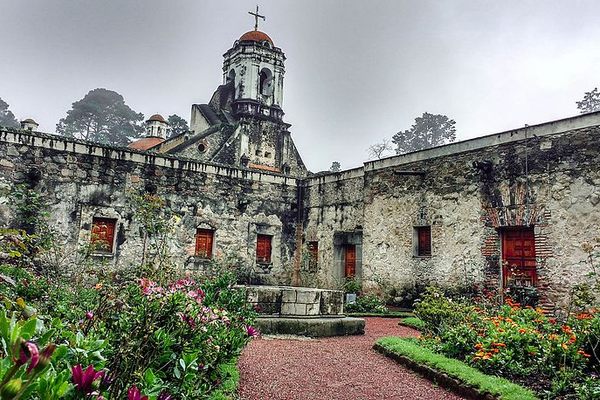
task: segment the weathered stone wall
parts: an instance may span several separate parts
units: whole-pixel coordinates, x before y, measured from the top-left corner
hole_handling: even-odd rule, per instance
[[[189,268],[202,264],[193,254],[196,227],[215,229],[215,257],[233,256],[245,267],[259,272],[264,283],[288,284],[300,271],[301,285],[339,288],[344,280],[346,248],[355,248],[356,274],[363,278],[366,288],[400,292],[431,283],[464,287],[478,282],[498,290],[502,281],[502,252],[501,239],[507,227],[534,227],[538,284],[547,302],[564,301],[567,289],[584,279],[591,268],[584,244],[600,236],[600,113],[594,113],[367,163],[364,167],[300,180],[269,173],[107,147],[48,135],[15,130],[0,130],[0,217],[7,226],[15,213],[7,203],[6,193],[14,183],[31,181],[36,169],[41,176],[35,186],[48,202],[54,226],[61,232],[66,254],[89,243],[92,217],[104,217],[118,219],[116,254],[105,261],[117,268],[140,261],[142,238],[127,195],[128,191],[156,191],[174,212],[175,239],[169,245],[177,264]],[[263,268],[255,263],[257,234],[272,235],[272,264]],[[431,226],[432,256],[415,256],[415,227]],[[308,243],[318,243],[318,264],[309,261]],[[295,254],[297,242],[303,247]]]
[[[362,275],[367,286],[377,284],[386,290],[408,288],[418,284],[438,283],[443,285],[462,286],[482,282],[493,288],[499,288],[501,280],[501,233],[504,228],[514,226],[534,226],[539,286],[546,289],[546,301],[564,299],[566,290],[573,284],[582,280],[590,270],[587,256],[581,245],[600,235],[600,126],[600,114],[583,116],[527,128],[365,164],[364,173],[344,180],[344,173],[309,179],[306,233],[319,240],[321,271],[334,281],[343,267],[335,261],[332,238],[338,233],[362,227]],[[415,226],[431,226],[432,257],[415,257]]]
[[[73,252],[89,243],[92,217],[117,218],[117,235],[115,255],[102,258],[110,265],[120,268],[141,261],[142,236],[127,195],[129,191],[153,191],[166,200],[167,206],[174,211],[174,239],[169,246],[177,265],[189,268],[202,264],[194,255],[194,237],[197,227],[208,227],[215,230],[215,258],[233,256],[247,268],[254,268],[265,283],[288,283],[295,246],[294,235],[297,181],[283,176],[140,153],[120,148],[111,148],[44,134],[2,129],[0,133],[0,180],[3,184],[4,191],[0,204],[3,227],[9,225],[14,214],[7,202],[7,192],[14,183],[29,182],[42,194],[49,207],[51,223],[60,233],[65,253]],[[256,233],[272,235],[272,264],[268,266],[256,266]],[[39,182],[31,182],[30,172],[37,169],[41,173]]]
[[[343,247],[344,243],[353,244],[357,246],[357,273],[362,272],[362,241],[364,221],[363,208],[364,179],[363,170],[361,168],[338,173],[315,177],[307,180],[305,196],[305,253],[307,243],[311,241],[317,241],[319,253],[316,273],[307,271],[303,274],[304,284],[333,288],[340,288],[344,281],[344,260]],[[302,265],[306,268],[306,262]]]

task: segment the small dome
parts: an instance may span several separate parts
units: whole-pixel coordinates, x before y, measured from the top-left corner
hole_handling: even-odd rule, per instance
[[[166,122],[163,117],[159,114],[155,114],[151,116],[146,122],[152,121],[156,121],[166,123]]]
[[[22,121],[19,122],[24,123],[34,124],[38,125],[33,119],[29,118],[27,119],[26,119]]]
[[[275,45],[274,44],[272,40],[268,35],[263,32],[257,30],[253,30],[245,33],[241,36],[239,40],[242,41],[250,41],[259,42],[268,41],[271,45]]]

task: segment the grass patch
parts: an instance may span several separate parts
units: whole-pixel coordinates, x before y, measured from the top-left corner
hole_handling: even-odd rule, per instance
[[[347,316],[352,317],[372,317],[395,318],[403,318],[414,317],[414,314],[412,312],[404,311],[389,311],[385,313],[365,312],[351,312],[343,313]]]
[[[420,319],[416,317],[407,317],[402,319],[399,323],[401,325],[410,327],[419,330],[423,330],[425,327],[425,323]]]
[[[445,374],[461,382],[464,386],[471,387],[483,394],[489,394],[503,400],[533,400],[537,398],[533,392],[509,381],[503,378],[487,375],[476,369],[458,360],[445,357],[421,346],[417,344],[414,339],[408,339],[393,337],[387,337],[378,340],[375,345],[377,349],[390,354],[406,358],[415,363],[420,365],[424,365],[432,369]]]
[[[229,400],[234,399],[239,385],[240,375],[237,365],[238,360],[237,357],[227,363],[219,364],[218,371],[221,381],[219,388],[210,394],[209,400]]]

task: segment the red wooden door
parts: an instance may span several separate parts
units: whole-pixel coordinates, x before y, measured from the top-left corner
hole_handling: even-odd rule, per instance
[[[523,286],[534,286],[537,282],[535,242],[533,228],[524,227],[506,229],[502,231],[503,278],[503,285],[506,286],[511,283]]]
[[[355,245],[349,245],[351,244],[345,246],[345,277],[354,277],[356,272],[356,249]]]

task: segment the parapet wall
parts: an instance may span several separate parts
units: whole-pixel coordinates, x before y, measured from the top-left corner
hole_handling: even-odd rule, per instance
[[[168,244],[177,264],[189,268],[200,266],[204,262],[194,255],[196,229],[200,227],[214,230],[214,246],[215,258],[235,257],[247,270],[253,269],[264,282],[288,283],[295,248],[294,233],[298,180],[285,176],[138,152],[123,148],[111,147],[34,132],[1,129],[0,134],[0,181],[3,187],[0,210],[2,225],[10,225],[14,219],[14,212],[8,204],[7,194],[14,183],[24,182],[42,194],[50,209],[51,225],[56,229],[65,245],[65,252],[76,253],[78,248],[90,242],[90,231],[93,217],[104,217],[117,219],[117,231],[114,254],[98,258],[110,266],[123,267],[140,263],[143,241],[143,236],[135,219],[128,196],[129,192],[152,191],[165,199],[169,208],[174,212],[174,239]],[[256,264],[256,238],[258,234],[271,235],[273,250],[271,264]]]

